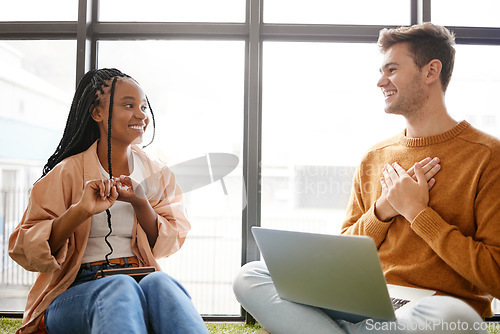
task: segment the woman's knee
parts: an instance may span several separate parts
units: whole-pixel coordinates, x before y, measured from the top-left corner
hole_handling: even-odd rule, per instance
[[[97,289],[97,293],[104,296],[121,301],[126,300],[135,301],[142,301],[143,297],[142,292],[134,278],[127,275],[116,275],[100,279],[102,282],[101,289]]]
[[[110,332],[108,328],[116,328],[116,333],[143,332],[146,330],[147,316],[147,312],[144,311],[147,305],[145,296],[134,278],[126,275],[115,275],[95,280],[91,291],[90,289],[92,304],[88,311],[90,321],[93,327],[102,329],[107,328],[108,330],[102,332]],[[127,319],[127,323],[123,323],[122,319]]]
[[[105,286],[108,287],[118,288],[119,289],[123,287],[125,288],[129,288],[132,286],[137,285],[136,281],[132,277],[127,275],[120,274],[118,275],[114,275],[107,277],[101,280],[106,280],[106,282]]]
[[[158,271],[150,274],[144,277],[139,283],[139,285],[146,295],[150,293],[157,294],[161,293],[165,293],[169,295],[177,294],[181,293],[186,295],[189,298],[191,298],[189,294],[185,288],[176,280],[165,272]]]

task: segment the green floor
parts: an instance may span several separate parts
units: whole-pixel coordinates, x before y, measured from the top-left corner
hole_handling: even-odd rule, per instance
[[[247,334],[258,333],[262,328],[258,325],[247,325],[240,323],[207,323],[207,327],[210,333],[215,334]],[[16,329],[20,327],[21,319],[0,318],[0,334],[11,334],[15,333]],[[491,334],[500,334],[500,324],[491,323],[487,333]]]
[[[249,334],[256,333],[262,329],[259,325],[247,325],[240,323],[207,323],[207,327],[210,333],[217,334],[217,333],[232,334]],[[20,327],[21,323],[21,319],[4,318],[0,318],[0,334],[13,334]]]

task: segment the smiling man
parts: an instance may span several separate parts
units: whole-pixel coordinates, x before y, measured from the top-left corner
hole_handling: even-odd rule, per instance
[[[386,113],[401,115],[406,119],[406,128],[397,135],[373,147],[367,152],[354,175],[352,192],[341,234],[370,236],[375,241],[386,281],[391,284],[435,290],[436,295],[421,299],[415,306],[392,322],[380,322],[290,302],[280,298],[264,263],[255,261],[244,266],[235,280],[234,289],[239,302],[272,334],[289,333],[486,333],[482,317],[492,316],[491,305],[492,298],[500,296],[500,141],[476,129],[465,121],[457,122],[450,116],[445,105],[445,93],[452,74],[455,54],[454,37],[446,28],[427,23],[421,25],[381,30],[378,42],[384,57],[380,70],[381,76],[377,84],[384,96]]]
[[[378,43],[384,56],[378,85],[385,97],[385,109],[387,113],[402,115],[406,120],[406,129],[400,134],[373,147],[365,156],[354,178],[354,187],[342,233],[369,235],[375,240],[387,283],[437,290],[437,295],[423,300],[404,321],[413,317],[435,322],[468,321],[473,318],[474,311],[481,317],[492,316],[491,301],[493,297],[500,297],[500,201],[498,197],[500,190],[500,143],[498,139],[481,132],[464,121],[457,122],[448,113],[445,103],[445,93],[452,75],[455,53],[453,36],[446,28],[427,23],[418,26],[381,30]],[[425,157],[438,157],[440,169],[431,185],[427,184],[421,164],[414,163]],[[366,192],[363,185],[381,182],[376,192]],[[412,178],[405,170],[413,166],[417,178]]]

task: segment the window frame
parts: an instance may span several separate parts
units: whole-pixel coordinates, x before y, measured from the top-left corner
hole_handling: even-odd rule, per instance
[[[247,201],[247,205],[242,211],[242,241],[241,260],[242,264],[259,259],[259,252],[251,233],[251,226],[260,226],[261,206],[260,190],[262,139],[262,46],[264,41],[299,42],[324,42],[375,43],[378,37],[379,30],[388,26],[376,25],[295,24],[263,23],[264,0],[246,0],[245,23],[195,23],[143,22],[102,22],[98,20],[99,0],[78,0],[78,21],[56,21],[0,22],[0,40],[77,40],[76,71],[76,83],[88,70],[98,68],[98,41],[159,39],[160,40],[236,40],[245,42],[245,48],[243,156],[244,197]],[[493,45],[500,45],[500,28],[466,27],[449,27],[456,33],[456,44]],[[431,20],[431,0],[410,0],[410,23],[415,24]],[[204,316],[205,321],[243,321],[252,322],[251,316],[242,309],[240,316]],[[0,315],[12,317],[22,317],[22,313],[8,313],[0,311]],[[496,315],[494,319],[498,320],[500,315]]]

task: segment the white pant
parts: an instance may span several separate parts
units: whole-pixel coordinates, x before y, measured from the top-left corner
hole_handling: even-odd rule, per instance
[[[267,330],[274,334],[294,334],[373,333],[486,333],[486,325],[476,311],[463,301],[455,298],[443,296],[435,296],[424,298],[413,308],[392,322],[381,322],[370,319],[348,319],[333,311],[327,311],[314,307],[287,301],[279,297],[267,268],[264,262],[257,261],[248,263],[242,267],[233,284],[233,289],[237,299],[246,310]]]

